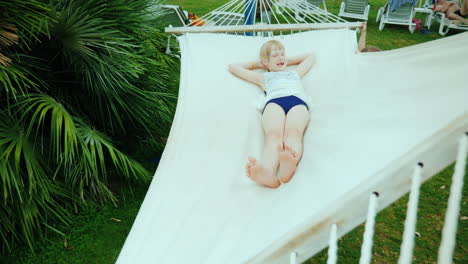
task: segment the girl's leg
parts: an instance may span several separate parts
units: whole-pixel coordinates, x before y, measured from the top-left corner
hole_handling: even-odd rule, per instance
[[[454,10],[448,10],[447,13],[447,17],[452,20],[458,20],[462,21],[466,23],[468,23],[468,19],[466,19],[463,17],[459,15],[454,12],[452,11]]]
[[[445,1],[441,2],[440,2],[436,4],[436,7],[434,11],[436,12],[440,12],[445,13],[447,10],[449,6],[449,4]]]
[[[289,182],[293,176],[299,161],[301,160],[303,151],[303,136],[309,122],[310,116],[309,112],[304,105],[299,105],[292,108],[288,113],[286,117],[284,136],[284,150],[279,155],[280,163],[279,174],[280,180],[284,183]]]
[[[461,15],[462,13],[463,15],[463,9],[461,9],[457,6],[459,5],[452,4],[454,5],[450,5],[450,6],[446,12],[446,17],[452,20],[458,20],[463,21],[466,23],[468,23],[468,19],[466,19],[462,16],[460,16],[457,11],[459,11]],[[465,6],[464,4],[463,7]],[[456,11],[457,13],[455,13]]]
[[[467,16],[468,14],[468,1],[466,0],[464,0],[463,6],[461,8],[461,13],[463,16]]]
[[[279,148],[282,144],[283,134],[285,122],[285,115],[283,109],[276,104],[271,103],[266,106],[262,116],[262,123],[265,136],[265,140],[263,154],[261,161],[257,161],[254,157],[249,157],[249,161],[246,166],[247,174],[249,177],[257,183],[270,188],[276,188],[280,186],[280,183],[276,175],[279,163],[278,157],[279,153]]]

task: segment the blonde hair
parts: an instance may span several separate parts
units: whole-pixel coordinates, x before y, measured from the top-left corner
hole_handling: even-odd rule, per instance
[[[275,47],[276,47],[284,49],[284,45],[280,42],[276,40],[270,40],[263,44],[260,50],[260,58],[263,64],[263,60],[267,60],[269,59],[269,55],[274,46]]]

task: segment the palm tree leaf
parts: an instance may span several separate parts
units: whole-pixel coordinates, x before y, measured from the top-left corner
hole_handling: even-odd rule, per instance
[[[2,15],[0,20],[0,24],[15,25],[18,30],[19,37],[22,41],[22,45],[28,48],[32,41],[39,41],[39,34],[48,34],[48,30],[47,23],[50,18],[48,17],[47,13],[49,10],[47,4],[42,1],[34,0],[30,0],[26,1],[22,0],[0,0],[0,8]]]
[[[5,93],[8,99],[11,97],[16,100],[18,96],[24,95],[28,93],[28,90],[36,90],[39,86],[43,84],[34,74],[31,70],[24,66],[20,63],[13,63],[13,64],[6,66],[0,64],[0,94]],[[21,55],[16,55],[10,58],[14,61],[12,62],[17,62],[21,59]]]
[[[0,230],[0,235],[2,238],[2,243],[11,248],[13,241],[22,240],[26,242],[32,250],[34,238],[43,227],[40,221],[45,222],[48,217],[55,215],[54,219],[67,223],[68,219],[66,210],[57,204],[54,197],[65,197],[65,191],[49,179],[47,168],[41,154],[33,149],[34,143],[29,139],[25,130],[19,121],[16,121],[12,118],[4,113],[0,113],[0,149],[1,153],[0,162],[0,172],[2,190],[4,191],[0,205],[0,213],[2,216],[2,227]],[[21,234],[12,236],[9,233]]]
[[[149,180],[149,173],[138,163],[117,149],[106,135],[81,123],[79,129],[80,137],[88,147],[86,151],[88,159],[94,163],[93,170],[100,168],[103,173],[105,173],[104,167],[106,166],[105,161],[109,162],[124,176],[128,178],[133,178],[136,180]],[[111,157],[108,161],[105,152]],[[100,161],[98,165],[98,160]]]
[[[50,123],[50,129],[51,143],[55,148],[55,157],[64,157],[66,162],[73,160],[73,158],[77,150],[78,138],[73,115],[69,113],[64,104],[57,101],[53,98],[45,94],[31,94],[28,96],[22,98],[19,102],[19,108],[22,113],[21,120],[28,120],[29,126],[27,133],[31,134],[32,130],[36,130],[36,135],[43,129],[46,122]]]

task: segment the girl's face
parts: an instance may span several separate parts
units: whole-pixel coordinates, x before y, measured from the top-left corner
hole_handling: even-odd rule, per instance
[[[287,66],[286,58],[284,49],[280,47],[273,47],[268,55],[268,62],[264,63],[267,68],[271,71],[273,72],[282,71],[286,70]]]

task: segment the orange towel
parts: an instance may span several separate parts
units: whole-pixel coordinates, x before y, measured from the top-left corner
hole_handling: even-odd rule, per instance
[[[197,16],[194,13],[190,12],[189,13],[189,19],[191,23],[189,24],[192,26],[201,26],[205,25],[205,22],[202,20]]]

